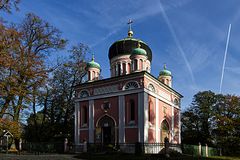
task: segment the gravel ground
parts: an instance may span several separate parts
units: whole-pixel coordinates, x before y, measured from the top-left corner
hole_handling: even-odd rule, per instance
[[[0,152],[0,160],[81,160],[73,157],[76,155],[68,155],[56,154],[40,155],[24,155],[8,154],[1,154]]]

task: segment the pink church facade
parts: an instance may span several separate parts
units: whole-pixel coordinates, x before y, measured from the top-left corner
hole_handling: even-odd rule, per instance
[[[172,88],[172,73],[165,68],[160,72],[159,77],[154,77],[150,72],[151,68],[152,52],[148,45],[144,42],[138,39],[132,37],[133,33],[130,28],[128,33],[128,37],[116,42],[112,44],[109,50],[109,56],[111,77],[105,79],[99,80],[100,70],[100,65],[93,60],[87,64],[88,80],[87,82],[80,84],[75,87],[76,94],[75,105],[75,144],[79,145],[86,141],[90,143],[114,144],[143,142],[144,143],[163,143],[166,136],[170,143],[181,144],[180,116],[182,95]]]

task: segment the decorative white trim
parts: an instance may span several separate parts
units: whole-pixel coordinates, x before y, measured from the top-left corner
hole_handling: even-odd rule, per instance
[[[150,82],[149,84],[148,82],[147,88],[148,90],[154,93],[158,92],[157,91],[153,84]]]
[[[89,143],[94,143],[94,100],[90,100],[89,103]]]
[[[149,101],[149,97],[147,93],[145,91],[144,94],[144,118],[143,116],[144,120],[144,143],[148,143],[148,135],[149,123],[148,119],[149,120],[148,116],[149,104],[148,105]]]
[[[101,116],[101,118],[100,116],[96,122],[96,128],[99,127],[99,124],[98,124],[101,119],[106,116],[110,117],[114,122],[115,127],[114,125],[115,128],[117,125],[116,121],[113,117],[108,114],[105,114]]]
[[[171,143],[173,143],[174,138],[173,140],[174,136],[174,108],[175,107],[171,106],[172,113],[172,117],[171,122],[172,120],[171,127]]]
[[[156,111],[155,115],[156,115],[155,130],[156,135],[155,136],[155,142],[159,143],[160,142],[159,127],[159,103],[158,98],[155,98],[156,102],[155,108],[156,107],[155,111]]]
[[[75,102],[75,128],[74,126],[75,132],[75,138],[74,138],[75,140],[75,144],[79,144],[79,135],[80,137],[79,130],[79,125],[78,120],[79,122],[79,115],[78,117],[79,113],[78,114],[79,110],[79,107],[80,109],[79,102]]]
[[[148,93],[148,94],[153,96],[153,97],[157,98],[162,101],[172,106],[174,106],[174,107],[179,109],[179,107],[175,105],[170,101],[166,99],[158,94],[150,91],[148,89],[144,88],[144,92]]]
[[[127,90],[119,91],[114,93],[99,95],[92,96],[84,98],[78,99],[80,98],[76,99],[75,98],[75,102],[79,102],[89,100],[96,99],[107,98],[117,96],[123,95],[136,93],[143,92],[144,90],[143,88],[139,88],[137,89]]]
[[[136,81],[129,81],[125,83],[122,89],[122,90],[135,89],[140,88],[140,86],[138,82]],[[127,87],[129,87],[127,86],[131,84],[135,84],[134,85],[132,88],[130,85],[130,88],[125,88]],[[136,85],[136,86],[135,87],[135,85]]]
[[[94,88],[93,91],[94,95],[99,95],[111,93],[120,91],[118,90],[118,86],[116,83],[115,85],[111,85],[107,86]]]
[[[88,90],[86,89],[84,89],[79,92],[77,97],[80,98],[84,98],[89,96],[90,94]],[[87,94],[86,95],[82,93],[86,92]]]

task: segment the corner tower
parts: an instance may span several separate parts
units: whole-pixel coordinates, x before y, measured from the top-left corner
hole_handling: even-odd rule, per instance
[[[165,63],[162,71],[160,71],[158,79],[162,82],[170,87],[172,87],[172,76],[171,71],[170,71],[166,69],[166,65]]]
[[[86,68],[87,73],[88,77],[88,81],[90,81],[99,80],[100,74],[100,65],[96,62],[94,60],[94,55],[92,55],[92,59],[91,61],[87,63]]]

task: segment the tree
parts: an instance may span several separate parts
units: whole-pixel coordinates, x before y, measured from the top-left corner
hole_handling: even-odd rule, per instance
[[[4,74],[1,74],[0,81],[2,89],[4,104],[1,108],[0,115],[0,119],[3,115],[7,109],[12,109],[13,120],[18,122],[20,113],[24,108],[29,106],[33,98],[32,97],[40,86],[44,84],[47,77],[47,69],[44,63],[44,59],[50,52],[54,50],[63,49],[67,40],[62,39],[60,31],[46,22],[41,19],[37,16],[33,14],[27,14],[26,17],[20,25],[16,25],[13,27],[5,28],[6,32],[10,30],[16,34],[5,34],[0,38],[4,40],[0,44],[2,47],[0,52],[2,56],[0,61],[5,62],[5,65],[1,65],[1,72]],[[5,43],[9,44],[10,48],[5,47]]]
[[[18,5],[20,1],[21,0],[0,0],[0,12],[1,10],[8,13],[11,13],[12,6],[13,7],[18,10],[17,4]]]
[[[216,102],[215,93],[214,93],[210,91],[203,91],[205,92],[200,92],[195,95],[194,96],[193,101],[190,107],[187,111],[183,113],[182,119],[184,132],[185,136],[195,136],[193,140],[192,138],[194,137],[183,137],[184,140],[189,139],[189,142],[199,143],[200,142],[203,144],[212,144],[212,138],[210,134],[211,130],[211,116],[213,108]],[[186,132],[191,133],[197,133],[193,135],[189,134],[186,134]]]
[[[212,135],[214,136],[216,145],[219,146],[223,147],[223,153],[226,154],[236,154],[238,150],[239,152],[240,146],[240,126],[239,128],[240,122],[240,98],[236,96],[232,95],[228,95],[222,96],[224,95],[218,95],[218,101],[215,107],[214,108],[213,118],[214,122],[214,127]],[[240,152],[237,153],[240,154]]]
[[[200,92],[194,95],[193,101],[190,107],[186,111],[182,113],[182,135],[183,143],[194,144],[198,144],[198,142],[203,144],[207,143],[209,145],[213,145],[217,147],[222,148],[224,154],[236,154],[240,149],[240,98],[236,96],[232,95],[228,95],[216,94],[210,91],[203,91],[205,92]]]
[[[47,141],[56,139],[56,137],[63,136],[73,139],[72,135],[74,131],[74,99],[75,95],[74,90],[74,86],[82,82],[83,77],[86,74],[85,69],[85,55],[89,52],[89,48],[83,44],[79,44],[71,48],[70,53],[69,59],[66,59],[58,65],[58,67],[53,71],[49,77],[48,81],[48,85],[42,90],[42,94],[37,99],[37,105],[43,109],[41,111],[36,113],[34,111],[28,120],[27,133],[28,133],[27,140],[32,141]],[[41,117],[40,120],[42,122],[39,122],[39,116]],[[49,134],[42,134],[43,132]]]

